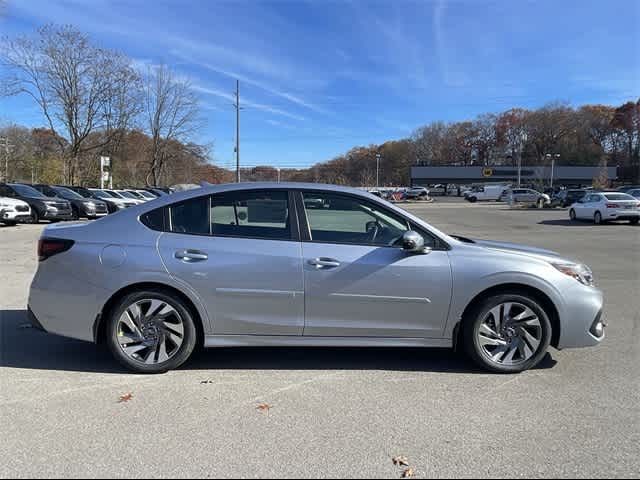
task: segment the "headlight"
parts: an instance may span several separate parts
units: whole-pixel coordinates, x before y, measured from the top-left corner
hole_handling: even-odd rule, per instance
[[[87,202],[83,202],[84,206],[91,209],[95,209],[96,205],[94,202],[89,201]]]
[[[592,271],[586,265],[580,264],[554,263],[553,266],[558,270],[566,275],[574,278],[584,285],[589,286],[594,286],[594,280]]]

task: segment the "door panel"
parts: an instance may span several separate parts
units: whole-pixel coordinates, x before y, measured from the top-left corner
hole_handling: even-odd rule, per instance
[[[446,251],[434,251],[426,255],[412,255],[399,248],[315,243],[303,243],[306,315],[304,336],[440,338],[444,330],[451,297],[452,279],[448,255]],[[322,259],[340,265],[317,266],[317,259]]]
[[[301,249],[300,243],[296,241],[285,241],[184,235],[172,233],[164,233],[159,240],[159,252],[170,273],[190,285],[200,296],[213,320],[214,335],[302,335],[304,324],[304,294]],[[184,258],[185,251],[195,254],[195,259]]]

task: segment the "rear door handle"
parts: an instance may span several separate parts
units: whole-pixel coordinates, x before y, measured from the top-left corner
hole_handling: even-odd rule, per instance
[[[192,250],[184,250],[175,252],[175,258],[190,263],[195,262],[199,262],[208,260],[208,255],[202,251],[196,250]]]
[[[316,258],[308,261],[308,264],[317,268],[318,269],[324,269],[335,268],[340,266],[340,262],[336,260],[331,258],[322,257],[320,258]]]

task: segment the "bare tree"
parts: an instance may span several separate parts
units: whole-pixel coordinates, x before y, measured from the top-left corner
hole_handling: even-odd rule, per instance
[[[173,73],[166,65],[160,65],[149,69],[145,87],[145,117],[147,132],[151,138],[151,149],[149,155],[149,169],[146,180],[148,185],[158,185],[166,163],[171,153],[170,148],[172,142],[186,143],[201,126],[198,100],[188,81],[177,77]]]
[[[36,102],[64,153],[64,180],[69,183],[75,183],[78,165],[81,159],[91,158],[87,154],[98,151],[109,145],[120,131],[127,128],[138,107],[134,102],[124,101],[137,86],[137,76],[130,59],[119,53],[94,46],[86,35],[69,26],[48,25],[39,29],[38,34],[35,38],[24,36],[13,39],[3,38],[4,47],[0,57],[10,70],[10,76],[3,81],[5,94],[28,94]],[[100,132],[99,141],[95,141],[95,132]],[[117,107],[113,103],[119,100]]]

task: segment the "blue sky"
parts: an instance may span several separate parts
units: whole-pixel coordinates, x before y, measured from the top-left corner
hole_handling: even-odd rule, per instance
[[[9,35],[33,32],[43,22],[69,23],[90,34],[99,45],[124,51],[140,66],[165,62],[190,80],[201,98],[206,127],[195,140],[214,145],[213,161],[221,166],[232,166],[236,117],[231,102],[236,78],[240,79],[243,106],[241,122],[241,149],[243,165],[270,164],[283,167],[304,166],[331,158],[353,147],[409,136],[415,128],[434,120],[455,121],[516,106],[534,108],[556,99],[574,104],[593,103],[617,104],[640,96],[640,3],[632,0],[581,1],[521,0],[364,1],[302,0],[294,1],[62,0],[10,0],[0,22],[0,31]],[[0,99],[0,121],[40,126],[42,120],[27,98]]]

